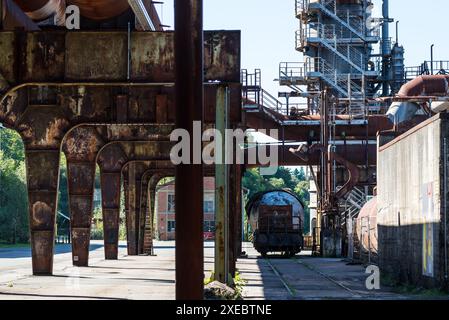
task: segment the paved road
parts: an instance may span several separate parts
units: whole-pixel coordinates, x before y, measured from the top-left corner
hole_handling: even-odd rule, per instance
[[[54,277],[35,277],[31,275],[31,267],[30,248],[18,248],[0,249],[0,299],[130,299],[149,300],[156,299],[169,300],[175,298],[175,257],[174,242],[155,242],[155,256],[126,256],[126,243],[120,243],[119,254],[119,261],[104,261],[103,247],[101,241],[93,241],[91,247],[89,268],[72,267],[71,260],[70,245],[57,246],[54,262]],[[206,243],[204,251],[206,276],[210,276],[210,271],[213,267],[213,243]]]

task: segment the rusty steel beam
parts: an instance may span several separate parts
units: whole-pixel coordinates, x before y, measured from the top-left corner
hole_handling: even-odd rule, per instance
[[[124,86],[129,81],[136,83],[175,83],[175,65],[174,42],[175,34],[171,32],[131,32],[129,43],[131,50],[128,58],[128,32],[124,31],[71,31],[65,30],[51,31],[47,30],[43,32],[0,32],[0,41],[2,45],[0,49],[0,70],[5,71],[7,82],[14,86],[25,83],[46,82],[53,81],[63,83],[68,81],[79,82],[124,82]],[[240,83],[240,31],[206,31],[201,39],[200,48],[204,48],[205,54],[201,61],[204,65],[205,81],[220,81]],[[131,67],[128,80],[128,61]],[[18,49],[24,55],[17,53]]]
[[[285,139],[290,141],[319,142],[321,130],[319,120],[319,116],[309,116],[298,119],[294,125],[283,126],[277,122],[272,118],[261,112],[246,112],[245,117],[246,121],[245,125],[249,128],[258,130],[263,129],[269,130],[276,129],[280,131],[284,129]],[[370,138],[375,140],[378,132],[393,129],[393,124],[385,115],[368,116],[368,123],[356,125],[345,119],[348,124],[337,125],[335,128],[336,131],[335,136],[337,140],[358,140]]]
[[[176,196],[175,201],[177,226],[176,231],[176,299],[181,300],[203,300],[204,265],[203,240],[203,164],[192,165],[182,164],[176,167],[176,185],[175,190]],[[185,1],[181,0],[175,0],[175,42],[176,104],[176,127],[187,130],[193,138],[193,121],[199,121],[203,123],[203,62],[204,58],[203,47],[203,0],[197,0]],[[191,150],[193,150],[193,141],[191,141]],[[187,193],[186,186],[191,186]]]

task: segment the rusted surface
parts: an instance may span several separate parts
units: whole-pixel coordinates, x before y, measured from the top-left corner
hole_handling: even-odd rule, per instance
[[[117,16],[129,9],[129,5],[127,0],[98,0],[94,1],[88,0],[68,0],[67,3],[77,5],[80,9],[82,16],[92,19],[97,20],[103,20],[112,18]]]
[[[26,147],[32,149],[59,149],[62,140],[69,127],[69,123],[64,116],[61,109],[56,106],[29,106],[21,116],[20,120],[17,125],[17,129],[21,135]]]
[[[24,54],[25,62],[25,67],[23,71],[23,82],[36,81],[40,81],[45,82],[56,81],[63,78],[65,72],[64,68],[65,62],[65,35],[63,32],[55,33],[40,32],[36,33],[30,33],[26,34],[26,45]]]
[[[335,128],[336,132],[335,134],[336,140],[357,140],[369,138],[375,140],[378,132],[393,129],[393,125],[389,119],[385,116],[379,116],[368,116],[368,125],[356,125],[348,123],[347,125],[337,125]],[[308,142],[306,141],[316,142],[320,141],[320,124],[317,122],[315,124],[307,125],[301,125],[301,121],[318,121],[320,119],[316,117],[310,117],[298,120],[297,124],[284,127],[285,139],[287,140],[300,141]],[[282,126],[271,118],[266,117],[263,113],[255,112],[245,114],[246,122],[246,127],[254,129],[267,129],[265,130],[277,129],[282,133]]]
[[[449,87],[448,85],[449,77],[448,75],[423,75],[425,76],[420,76],[407,83],[403,85],[398,93],[397,97],[429,96],[447,96]]]
[[[127,78],[127,33],[121,32],[79,32],[75,33],[67,33],[66,38],[66,80],[73,80],[88,79],[91,81],[102,81],[115,80],[119,79],[124,80]]]
[[[126,32],[89,32],[47,31],[34,33],[14,32],[0,32],[0,123],[21,133],[27,152],[27,175],[30,204],[30,219],[33,254],[33,273],[50,274],[52,270],[54,225],[57,199],[60,148],[66,153],[68,162],[70,208],[72,217],[73,255],[75,264],[87,266],[92,198],[93,173],[95,161],[101,166],[103,175],[104,203],[106,246],[106,257],[115,258],[118,225],[119,180],[117,176],[127,162],[134,160],[151,161],[155,169],[174,168],[168,161],[171,145],[167,138],[173,129],[176,115],[175,102],[174,33],[131,33],[131,75],[127,78],[127,47],[128,41]],[[205,41],[199,37],[195,41],[198,54],[205,48],[207,61],[198,56],[197,65],[206,65],[205,80],[231,81],[231,121],[240,122],[240,115],[240,32],[217,31],[206,33]],[[205,116],[206,122],[213,125],[215,118],[216,85],[209,84],[204,95],[204,103],[209,106]],[[136,188],[129,183],[129,176],[124,178],[126,203],[129,217],[129,206],[136,206]],[[107,145],[112,142],[134,140],[134,145]],[[188,109],[183,108],[177,113],[183,117]],[[195,79],[202,80],[203,71],[197,73]],[[109,173],[116,176],[106,178]],[[202,203],[197,208],[202,210]]]
[[[167,111],[167,122],[158,124],[174,124],[175,119],[174,102],[174,88],[160,85],[143,85],[125,83],[120,86],[116,84],[112,84],[60,85],[55,83],[46,85],[26,85],[12,89],[3,96],[0,96],[0,121],[6,124],[13,129],[20,124],[25,130],[32,119],[38,117],[40,112],[46,114],[48,118],[47,127],[52,125],[48,121],[58,120],[68,125],[68,129],[72,128],[77,125],[100,124],[148,124],[156,122],[156,110],[166,107]],[[217,90],[216,85],[207,85],[204,92],[204,103],[206,107],[204,118],[206,123],[211,124],[215,123],[215,105]],[[230,85],[230,120],[234,123],[239,123],[241,119],[241,107],[240,100],[241,90],[240,85]],[[119,112],[124,113],[126,108],[126,123],[121,122],[117,113],[117,96],[120,96],[121,107]],[[123,90],[129,91],[128,95],[118,94]],[[167,101],[162,101],[159,96],[166,96]],[[18,122],[21,117],[25,118]],[[162,102],[162,106],[157,105]]]
[[[14,43],[21,37],[21,33],[0,32],[0,42],[5,45],[1,48],[2,54],[8,57],[7,61],[0,60],[0,70],[19,63],[24,64],[22,76],[13,83],[45,81],[84,81],[88,82],[108,80],[113,81],[127,81],[127,60],[128,37],[127,32],[117,31],[76,32],[68,31],[47,31],[27,33],[21,47],[26,49],[23,56],[14,57]],[[130,80],[138,82],[175,82],[174,32],[131,32],[131,65]],[[210,31],[205,33],[204,45],[205,57],[204,61],[206,81],[240,82],[240,31]],[[43,68],[47,65],[48,69]]]
[[[57,201],[57,197],[59,170],[59,150],[50,150],[42,151],[26,150],[27,180],[28,191],[29,213],[33,267],[33,274],[38,275],[44,274],[45,275],[52,274],[53,266],[54,234],[56,221],[55,216]]]
[[[175,201],[177,225],[176,232],[176,298],[180,300],[203,300],[203,294],[204,268],[203,263],[204,255],[203,250],[197,250],[203,246],[203,165],[177,165],[176,170]],[[203,125],[203,79],[204,71],[203,64],[204,60],[203,53],[203,0],[184,1],[180,0],[175,0],[175,37],[176,83],[176,126],[188,131],[191,137],[193,136],[193,121],[199,121]],[[187,185],[195,186],[188,192],[184,192]],[[235,82],[239,82],[240,76],[235,75]],[[230,74],[235,73],[230,69]]]

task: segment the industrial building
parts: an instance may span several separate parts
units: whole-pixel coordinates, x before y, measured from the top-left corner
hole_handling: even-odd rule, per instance
[[[240,30],[203,30],[203,0],[175,1],[175,32],[165,30],[153,0],[85,0],[0,0],[0,124],[18,133],[24,142],[31,250],[30,267],[34,276],[57,276],[55,240],[61,152],[66,158],[70,220],[70,264],[91,272],[92,255],[98,260],[99,252],[92,253],[91,230],[97,165],[100,171],[104,238],[100,263],[123,263],[123,254],[136,263],[145,255],[145,265],[165,262],[166,247],[154,245],[156,233],[163,240],[174,240],[173,266],[163,265],[173,273],[173,293],[178,300],[203,300],[205,273],[232,288],[236,274],[255,282],[254,274],[265,276],[268,269],[285,292],[272,294],[276,298],[301,298],[302,284],[288,285],[288,278],[298,282],[309,274],[314,299],[329,297],[326,286],[344,288],[345,293],[332,298],[391,298],[390,291],[372,295],[366,287],[363,266],[379,266],[381,274],[393,277],[398,283],[448,290],[448,283],[447,151],[449,95],[449,62],[428,60],[419,66],[405,66],[405,48],[401,45],[396,26],[396,37],[391,37],[395,20],[390,16],[388,0],[382,0],[382,16],[375,18],[371,0],[291,0],[298,29],[291,43],[299,55],[296,61],[280,62],[278,82],[284,91],[269,94],[262,86],[261,69],[249,70],[241,66],[242,39]],[[261,216],[273,214],[277,219],[268,221],[268,231],[295,234],[287,237],[268,235],[263,241],[277,241],[276,245],[260,245],[262,222],[246,211],[242,180],[247,169],[269,166],[260,153],[253,157],[252,151],[269,146],[278,166],[306,167],[310,178],[310,235],[303,235],[305,202],[293,210],[293,201],[276,203],[276,196],[255,211]],[[199,160],[207,148],[200,132],[213,129],[224,137],[225,130],[278,130],[277,143],[261,143],[214,138],[213,159],[223,158],[231,162]],[[251,245],[245,242],[245,220],[252,220],[254,234],[263,257],[258,259]],[[285,264],[266,258],[267,247],[282,251],[283,241],[289,241]],[[342,259],[350,263],[337,266],[358,275],[351,278],[343,272],[331,271],[338,279],[310,271],[335,267]],[[126,245],[119,242],[120,209],[123,201],[126,218]],[[188,137],[188,152],[179,149],[172,135],[182,129]],[[247,293],[247,297],[267,298],[271,281],[262,282],[261,295]],[[213,247],[204,247],[205,228],[213,230]],[[159,186],[161,179],[174,176],[174,184]],[[228,147],[238,152],[227,158]],[[184,159],[179,164],[173,160],[177,155]],[[354,278],[354,288],[344,282]],[[279,226],[279,216],[288,218]],[[309,249],[304,237],[310,237]]]

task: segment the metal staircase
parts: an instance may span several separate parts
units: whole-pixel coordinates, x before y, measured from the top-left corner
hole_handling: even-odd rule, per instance
[[[269,110],[274,111],[280,115],[285,116],[290,116],[294,111],[296,114],[307,111],[307,105],[304,103],[284,103],[279,100],[261,87],[261,69],[256,69],[254,73],[248,73],[248,69],[243,69],[241,72],[242,94],[244,101],[244,109],[247,111],[265,111]],[[295,84],[291,83],[286,85],[294,91],[299,93],[302,92]]]
[[[345,217],[344,221],[347,219],[351,219],[357,218],[361,210],[368,200],[368,195],[364,191],[357,187],[355,187],[346,197],[345,201],[341,203],[340,210],[342,217]]]
[[[380,42],[380,25],[370,26],[367,21],[381,21],[378,19],[374,19],[363,10],[372,5],[368,0],[361,3],[351,2],[341,4],[334,0],[295,0],[296,8],[296,16],[300,22],[300,27],[296,34],[296,49],[304,54],[304,63],[281,63],[279,70],[279,79],[280,85],[300,85],[307,86],[308,92],[314,92],[321,91],[326,87],[330,89],[340,105],[337,114],[347,114],[353,118],[366,116],[371,110],[367,103],[367,98],[373,98],[371,83],[379,78],[380,74],[379,64],[372,60],[377,56],[372,53],[373,44]],[[314,105],[308,109],[319,108],[315,100]]]
[[[337,10],[336,0],[317,0],[313,1],[309,0],[296,0],[296,16],[299,18],[314,10],[318,10],[322,12],[334,20],[340,25],[343,26],[354,35],[360,39],[365,42],[375,42],[379,41],[379,33],[376,29],[372,30],[370,34],[366,35],[365,29],[365,24],[363,20],[357,19],[352,18],[349,11],[344,12],[340,13]],[[346,14],[346,20],[340,17]]]
[[[320,44],[350,65],[359,73],[363,75],[365,71],[364,60],[364,55],[349,45],[339,45],[338,43],[334,25],[324,25],[320,23],[314,23],[312,24],[302,25],[303,27],[299,30],[297,32],[296,46],[297,50],[302,51],[307,44],[313,42]]]

